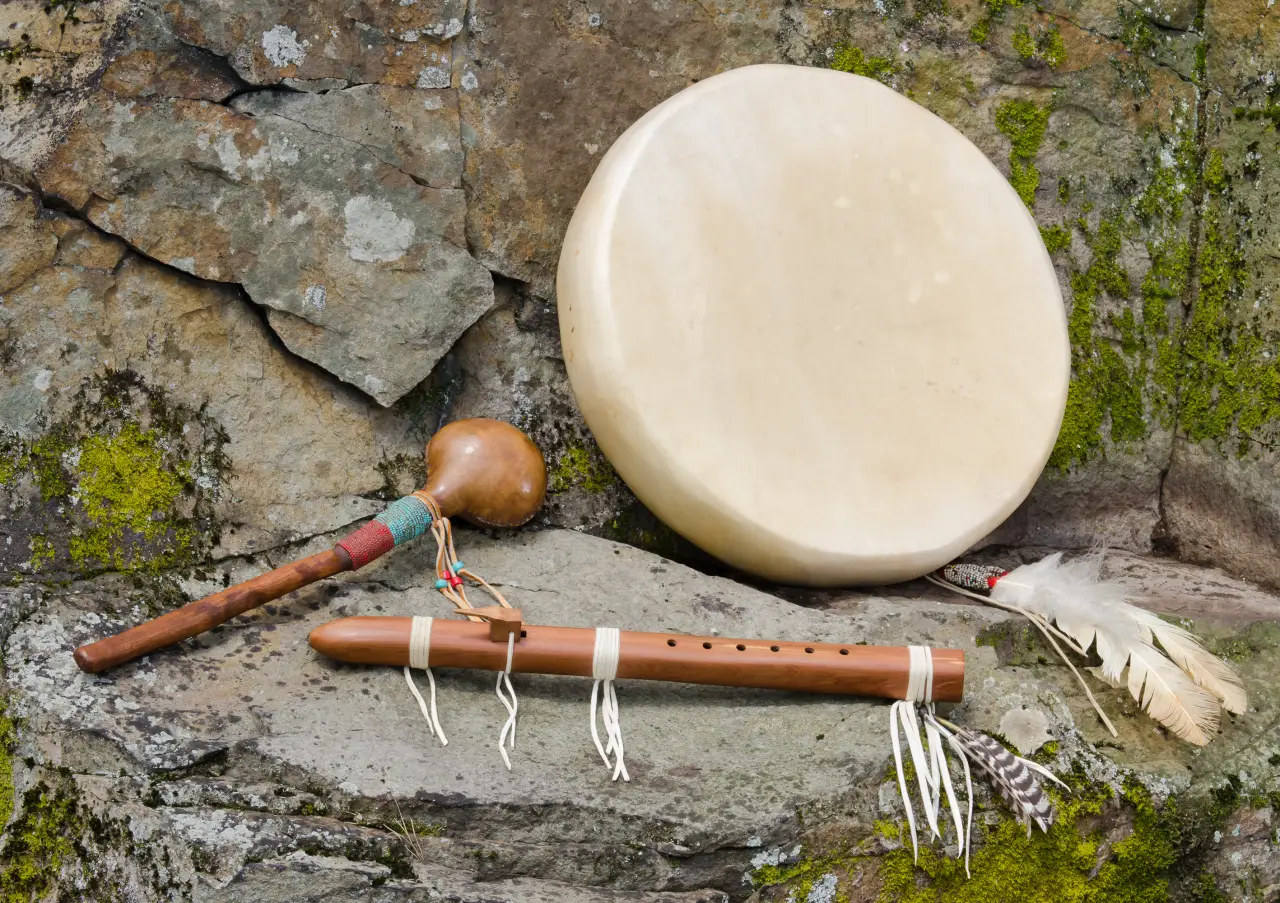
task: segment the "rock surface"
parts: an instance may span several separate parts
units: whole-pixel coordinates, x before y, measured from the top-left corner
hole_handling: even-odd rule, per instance
[[[111,807],[144,806],[132,830],[166,837],[176,850],[169,879],[203,900],[241,900],[293,887],[296,899],[322,899],[335,892],[370,900],[380,884],[397,900],[423,892],[461,898],[659,899],[742,898],[765,864],[797,861],[818,824],[861,835],[897,811],[884,702],[625,681],[620,691],[631,783],[613,783],[592,747],[587,724],[587,680],[517,675],[520,717],[511,773],[494,749],[502,711],[486,673],[437,670],[438,699],[449,746],[432,741],[398,670],[338,664],[318,656],[305,643],[309,629],[338,616],[445,613],[415,550],[405,547],[353,577],[316,587],[177,648],[93,678],[78,671],[68,654],[75,645],[136,620],[144,609],[119,605],[120,581],[105,577],[35,601],[4,643],[13,716],[21,720],[25,747],[40,765],[16,765],[19,794],[57,768],[68,769],[86,807],[92,786]],[[826,610],[799,607],[725,579],[709,577],[633,548],[569,531],[542,531],[492,539],[466,532],[460,538],[471,568],[493,578],[534,623],[837,642],[924,643],[966,650],[966,701],[948,716],[979,728],[1033,740],[1025,755],[1054,737],[1056,768],[1115,769],[1085,745],[1105,736],[1062,668],[1019,661],[1017,644],[974,644],[974,636],[1002,637],[1015,624],[1003,611],[903,595],[850,597]],[[1262,681],[1280,663],[1280,651],[1268,645],[1237,661],[1256,696],[1249,717],[1229,725],[1202,756],[1124,711],[1123,693],[1098,690],[1123,733],[1110,756],[1169,793],[1186,794],[1217,781],[1224,768],[1261,779],[1280,698]],[[247,574],[261,563],[239,560],[185,586],[194,595]],[[1230,873],[1253,882],[1272,860],[1265,857]]]
[[[710,900],[1033,899],[1045,889],[1124,901],[1127,863],[1143,863],[1144,899],[1269,900],[1278,894],[1276,693],[1278,559],[1275,166],[1279,8],[1263,0],[1156,0],[1140,5],[1078,0],[850,0],[825,7],[768,0],[597,3],[175,0],[15,0],[0,6],[0,590],[4,663],[0,725],[0,877],[33,898],[105,900]],[[1066,673],[1018,622],[914,584],[869,595],[748,586],[688,571],[670,558],[725,572],[653,520],[615,475],[578,414],[560,356],[553,282],[562,232],[597,159],[639,115],[692,82],[755,61],[827,66],[886,82],[957,126],[1007,174],[1038,222],[1061,278],[1073,343],[1073,390],[1057,452],[1029,500],[975,555],[1006,562],[1102,541],[1125,550],[1111,565],[1159,610],[1188,619],[1244,672],[1256,706],[1197,754],[1162,737],[1120,693],[1098,690],[1124,736],[1106,736]],[[633,783],[609,785],[589,741],[580,682],[521,679],[523,731],[511,776],[494,758],[500,708],[486,675],[441,674],[450,747],[432,746],[397,674],[326,665],[302,645],[308,627],[338,612],[437,606],[413,549],[113,676],[89,679],[69,668],[66,646],[325,546],[351,524],[422,482],[421,444],[446,420],[494,415],[525,428],[545,452],[552,490],[536,525],[589,531],[462,537],[469,562],[500,579],[538,620],[796,636],[926,637],[968,649],[972,678],[961,718],[1017,743],[1055,737],[1039,757],[1116,798],[1087,797],[1054,835],[1023,842],[997,806],[982,810],[988,836],[1017,863],[1015,885],[988,852],[973,882],[957,882],[938,859],[905,866],[880,704],[663,687],[623,687]],[[1084,843],[1093,871],[1062,866]]]
[[[31,198],[10,191],[7,209],[22,211],[18,231],[48,264],[1,297],[0,336],[7,366],[0,376],[0,419],[9,435],[0,489],[11,501],[0,515],[6,538],[0,558],[11,573],[63,574],[141,559],[128,547],[140,539],[164,541],[161,531],[187,535],[192,546],[167,563],[264,548],[342,526],[380,509],[375,495],[387,482],[386,463],[397,456],[420,460],[423,437],[341,384],[316,379],[312,368],[284,353],[251,305],[233,287],[199,281],[129,253],[122,243],[73,218],[37,210]],[[164,447],[168,454],[151,468],[111,461],[110,471],[136,484],[131,490],[111,487],[104,472],[80,465],[92,458]],[[129,524],[119,523],[120,511],[95,510],[95,498],[102,508],[133,508]],[[74,494],[78,507],[54,500]]]
[[[88,109],[41,175],[46,190],[150,257],[205,280],[240,283],[254,301],[271,308],[270,324],[288,347],[387,405],[398,400],[424,379],[461,333],[493,304],[491,275],[464,250],[464,200],[460,187],[423,187],[414,178],[456,186],[461,178],[455,113],[438,95],[412,98],[414,118],[395,115],[407,105],[404,95],[356,89],[357,94],[309,95],[293,104],[250,99],[240,104],[243,114],[197,100],[106,100]],[[349,121],[364,106],[383,118],[382,136],[371,126],[360,136]],[[402,123],[401,149],[416,148],[405,172],[390,137],[392,119]]]
[[[1171,553],[1274,585],[1279,501],[1270,490],[1276,408],[1267,197],[1276,96],[1270,42],[1278,14],[1261,0],[1163,1],[1145,9],[1093,3],[881,2],[817,7],[739,0],[717,6],[608,3],[591,8],[537,4],[391,3],[238,4],[205,0],[42,4],[24,0],[5,7],[13,38],[4,61],[10,101],[0,113],[0,148],[12,171],[162,262],[207,279],[239,283],[289,348],[388,406],[418,390],[444,412],[461,396],[475,409],[520,409],[558,474],[550,520],[658,548],[681,548],[620,485],[583,426],[555,357],[554,278],[561,234],[596,159],[640,114],[688,84],[730,67],[765,61],[828,66],[885,81],[957,126],[1007,172],[1044,230],[1070,306],[1076,379],[1058,450],[1028,502],[988,542],[1083,547],[1099,541],[1138,552]],[[522,339],[480,370],[461,362],[481,340],[457,341],[495,302],[486,268],[501,280]],[[541,308],[553,326],[529,328],[529,313]]]

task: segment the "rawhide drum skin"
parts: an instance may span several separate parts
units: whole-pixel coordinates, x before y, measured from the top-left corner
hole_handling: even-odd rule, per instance
[[[1070,354],[1060,288],[1034,219],[999,170],[960,132],[922,107],[871,79],[807,67],[760,64],[726,72],[691,86],[642,116],[603,156],[572,216],[558,269],[558,307],[565,360],[575,397],[601,449],[636,495],[664,522],[705,551],[740,569],[780,582],[821,586],[883,583],[915,578],[953,559],[1000,524],[1024,500],[1047,461],[1060,427],[1069,382]]]

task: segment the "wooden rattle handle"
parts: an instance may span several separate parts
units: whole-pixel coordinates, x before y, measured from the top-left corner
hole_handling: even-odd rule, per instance
[[[401,542],[415,538],[427,529],[431,519],[426,503],[412,496],[399,500],[332,549],[280,567],[120,633],[75,649],[74,659],[83,672],[98,673],[206,631],[245,612],[319,580],[365,565]],[[437,431],[425,449],[429,479],[423,491],[444,518],[456,515],[483,526],[517,527],[528,521],[542,504],[546,487],[545,461],[534,443],[515,427],[500,421],[479,418],[457,421]]]
[[[309,584],[349,569],[352,563],[344,549],[334,548],[285,565],[117,634],[77,648],[73,657],[82,671],[96,673],[112,668],[165,647],[200,634],[241,614]]]
[[[617,678],[904,699],[908,698],[911,653],[908,648],[809,642],[772,641],[661,633],[620,631]],[[336,619],[312,630],[309,643],[319,653],[344,662],[394,666],[409,666],[412,617],[360,616]],[[525,625],[512,650],[512,672],[592,677],[596,635],[595,629]],[[495,640],[492,624],[436,618],[430,624],[429,666],[503,671],[509,651],[504,637]],[[957,703],[963,697],[965,660],[962,649],[932,649],[932,700]]]

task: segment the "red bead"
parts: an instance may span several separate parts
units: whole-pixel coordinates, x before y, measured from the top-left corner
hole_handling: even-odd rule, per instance
[[[1007,570],[999,575],[993,576],[987,578],[987,584],[989,589],[993,589],[998,581],[1000,579],[1008,574]]]

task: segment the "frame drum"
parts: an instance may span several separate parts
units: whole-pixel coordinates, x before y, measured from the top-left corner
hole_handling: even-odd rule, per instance
[[[1055,273],[1032,216],[1003,176],[973,144],[943,120],[872,79],[806,67],[759,64],[711,77],[667,100],[637,121],[604,155],[573,215],[558,267],[558,307],[565,362],[576,399],[603,452],[642,502],[687,540],[735,567],[776,581],[821,586],[892,582],[915,578],[952,560],[1006,519],[1030,492],[1054,445],[1065,406],[1071,364],[1065,314]]]

